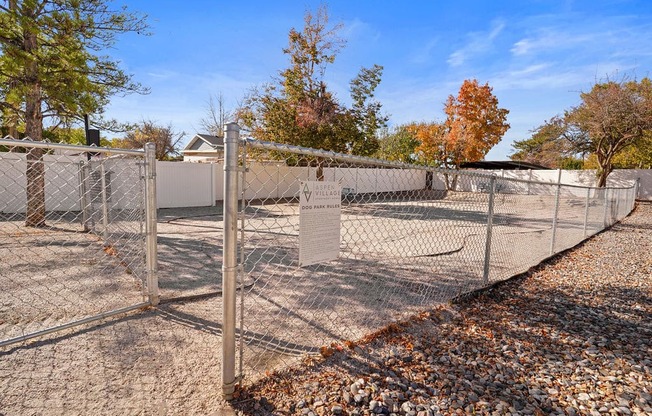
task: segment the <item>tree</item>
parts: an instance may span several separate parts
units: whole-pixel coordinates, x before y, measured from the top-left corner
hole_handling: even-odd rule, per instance
[[[344,42],[337,34],[343,25],[329,26],[329,17],[325,7],[320,7],[315,15],[307,11],[304,17],[304,27],[301,32],[291,28],[288,37],[288,47],[282,51],[290,58],[290,66],[281,72],[274,82],[253,90],[245,98],[237,113],[239,121],[255,137],[262,140],[363,155],[371,155],[378,147],[375,132],[386,124],[386,117],[380,113],[380,104],[372,99],[382,73],[382,67],[376,65],[369,69],[363,68],[350,85],[354,106],[350,109],[342,105],[328,89],[324,77],[327,66],[333,63]]]
[[[218,137],[222,137],[224,133],[224,126],[229,118],[232,116],[232,113],[226,109],[222,93],[221,92],[216,95],[210,95],[205,117],[200,120],[200,125],[208,134]]]
[[[645,78],[639,82],[623,80],[619,82],[609,81],[595,84],[589,92],[580,94],[582,103],[568,112],[566,117],[568,121],[571,136],[578,137],[576,143],[589,149],[595,155],[598,164],[597,175],[597,186],[605,188],[608,175],[613,171],[616,157],[623,151],[636,143],[641,143],[652,128],[652,80]]]
[[[499,142],[504,134],[510,127],[506,120],[509,111],[498,107],[498,100],[492,93],[492,89],[487,82],[483,87],[475,80],[464,80],[457,97],[449,96],[444,109],[447,116],[445,123],[446,131],[446,138],[451,152],[448,156],[454,167],[458,170],[461,163],[482,160],[489,150]]]
[[[447,156],[450,152],[447,148],[448,143],[446,139],[446,132],[444,123],[434,122],[422,122],[420,123],[413,123],[407,126],[407,130],[416,138],[418,144],[415,149],[415,152],[418,163],[429,166],[449,168],[448,164],[449,160]]]
[[[540,165],[550,168],[560,168],[581,167],[582,163],[582,158],[578,158],[578,154],[584,153],[571,138],[567,134],[568,128],[567,124],[563,116],[555,116],[550,120],[545,122],[534,130],[533,129],[531,138],[518,141],[515,141],[512,145],[516,152],[509,157],[513,160],[523,161]]]
[[[143,32],[147,27],[144,16],[129,13],[124,9],[115,12],[102,0],[0,0],[0,106],[3,124],[16,135],[18,126],[24,124],[24,135],[34,140],[42,140],[45,118],[52,125],[69,124],[87,114],[101,115],[111,96],[118,93],[147,92],[140,84],[131,81],[131,77],[121,70],[117,62],[101,54],[113,45],[118,34],[130,32]],[[45,222],[45,206],[43,150],[33,148],[27,155],[27,226],[43,226]],[[101,122],[103,127],[117,127],[114,121]]]
[[[112,147],[131,149],[142,149],[146,143],[151,142],[155,143],[156,147],[156,160],[169,160],[179,155],[179,145],[185,133],[179,133],[175,132],[171,124],[165,126],[161,126],[150,120],[143,120],[138,125],[136,129],[127,133],[124,139],[114,139],[111,143]]]
[[[360,136],[358,140],[352,142],[351,147],[351,153],[366,156],[372,155],[378,149],[379,145],[377,134],[380,128],[385,128],[389,117],[381,113],[382,104],[374,99],[374,92],[381,81],[383,67],[379,65],[375,65],[371,68],[362,68],[357,76],[351,81],[350,85],[351,97],[353,102],[351,112],[355,120]]]
[[[652,169],[652,132],[649,132],[643,139],[629,146],[613,157],[613,165],[614,169]],[[590,154],[585,160],[583,168],[586,169],[600,169],[596,154]]]
[[[381,129],[379,140],[379,147],[375,154],[375,157],[392,161],[396,161],[406,163],[417,163],[416,147],[420,144],[418,140],[410,131],[408,125],[402,125],[396,127],[391,130],[386,129]]]
[[[652,131],[648,130],[642,138],[638,140],[630,146],[626,148],[620,153],[615,156],[613,160],[614,167],[618,169],[652,169]]]
[[[421,160],[426,164],[457,170],[462,163],[482,160],[491,148],[499,142],[504,134],[510,127],[506,120],[509,111],[498,107],[498,100],[492,93],[492,88],[487,84],[480,86],[476,80],[464,80],[457,97],[449,96],[444,107],[447,118],[444,123],[423,123],[413,124],[410,129],[420,142],[417,151]],[[448,174],[445,174],[448,189],[455,189],[457,174],[450,182]]]

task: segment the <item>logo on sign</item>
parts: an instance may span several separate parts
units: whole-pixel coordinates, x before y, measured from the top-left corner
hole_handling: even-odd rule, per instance
[[[310,198],[312,194],[312,192],[309,187],[307,183],[305,183],[304,186],[303,192],[307,202],[311,201],[310,200]]]

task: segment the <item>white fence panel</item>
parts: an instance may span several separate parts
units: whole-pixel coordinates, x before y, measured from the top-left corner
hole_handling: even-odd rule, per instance
[[[376,169],[364,168],[360,168],[357,172],[357,179],[355,188],[355,192],[360,193],[371,193],[376,192],[378,179],[376,175]]]
[[[246,176],[246,186],[245,199],[259,199],[278,198],[278,194],[276,186],[279,181],[279,170],[276,165],[268,164],[252,164],[248,169]],[[242,184],[239,182],[240,192]]]
[[[110,209],[138,209],[141,205],[142,196],[144,192],[144,183],[142,180],[145,174],[142,160],[131,158],[108,158],[105,162],[105,169],[108,174],[110,193]]]
[[[343,188],[348,188],[352,192],[358,192],[357,179],[357,168],[342,168],[340,169],[328,169],[329,175],[333,174],[333,181],[339,182]]]
[[[214,204],[213,193],[213,176],[211,164],[195,163],[169,162],[161,161],[157,163],[157,202],[159,208],[187,207],[200,206],[210,206]]]
[[[343,188],[347,188],[349,192],[360,194],[403,191],[424,189],[426,182],[426,172],[418,170],[385,169],[381,168],[324,168],[324,180],[340,182]]]
[[[2,160],[8,160],[9,162],[0,164],[0,213],[21,213],[25,212],[26,202],[26,195],[25,191],[27,182],[24,174],[26,170],[25,154],[3,153]]]
[[[223,163],[157,162],[158,208],[210,206],[223,198]],[[426,171],[376,168],[324,168],[324,181],[341,181],[342,186],[357,194],[426,189]],[[247,198],[261,199],[294,197],[299,193],[297,177],[303,180],[317,180],[317,168],[303,167],[289,167],[283,164],[254,164],[247,176]],[[46,155],[46,210],[73,211],[79,210],[79,166],[71,162],[70,156],[54,155]],[[26,202],[25,187],[26,155],[18,153],[3,153],[2,158],[12,162],[0,164],[0,212],[11,213],[25,212]],[[138,188],[125,186],[125,181],[135,184],[140,183],[137,169],[125,170],[120,164],[137,162],[110,158],[105,161],[107,171],[130,172],[128,178],[121,174],[111,188],[113,209],[131,209],[130,204],[138,199],[127,196],[125,192],[143,192]],[[627,187],[635,180],[640,179],[639,199],[652,201],[652,170],[616,170],[608,177],[608,186]],[[495,170],[482,173],[494,173],[497,177],[553,183],[557,182],[559,172],[555,170]],[[595,171],[591,170],[562,171],[561,183],[588,186],[595,186]],[[542,194],[549,192],[554,188],[534,184],[513,182],[503,192],[522,192]],[[445,190],[444,176],[436,172],[433,176],[433,189]],[[583,190],[578,190],[577,196],[571,187],[566,190],[579,198],[585,195]],[[476,189],[463,189],[465,184],[458,184],[461,191],[479,191]],[[61,158],[65,158],[65,163],[57,163]],[[79,162],[86,160],[80,155]]]
[[[212,187],[213,189],[213,193],[211,198],[214,204],[217,204],[217,201],[221,201],[223,199],[224,189],[224,166],[222,162],[218,163],[210,163],[212,172],[211,174],[213,183]]]
[[[290,167],[283,165],[277,165],[279,178],[278,191],[278,198],[291,198],[297,196],[300,190],[300,185],[299,181],[309,181],[312,175],[316,175],[316,168],[304,167]]]
[[[79,165],[74,163],[75,159],[64,155],[44,155],[45,179],[46,211],[80,211],[79,198]],[[2,159],[10,162],[0,164],[0,212],[9,213],[24,213],[26,209],[26,153],[2,153]]]
[[[640,179],[640,188],[637,198],[644,200],[652,200],[652,169],[641,169],[637,170],[633,169],[634,170],[616,170],[608,177],[608,186],[627,186],[627,183],[634,180]]]
[[[222,199],[223,191],[223,163],[158,162],[159,207],[209,206]],[[323,173],[325,181],[340,181],[343,187],[357,194],[417,190],[426,188],[426,172],[418,170],[384,169],[380,168],[324,168]],[[250,166],[247,176],[247,199],[287,198],[296,196],[299,191],[297,178],[304,180],[317,180],[317,167],[289,167],[283,164],[264,164],[260,163]],[[652,200],[652,170],[616,170],[609,177],[608,186],[628,186],[639,177],[641,180],[640,199]],[[480,172],[494,174],[499,178],[527,180],[551,183],[557,183],[559,172],[556,170],[496,170]],[[564,184],[590,186],[595,186],[595,171],[562,171],[561,182]],[[554,193],[554,189],[548,186],[525,183],[511,182],[508,189],[499,189],[503,192],[520,192],[541,194]],[[432,189],[445,190],[444,174],[434,173]],[[479,189],[470,189],[474,185],[470,183],[458,183],[458,190],[463,191],[475,192]],[[570,187],[567,192],[579,197],[585,196],[582,190],[578,190],[577,196]],[[11,204],[20,205],[21,201],[13,200]]]

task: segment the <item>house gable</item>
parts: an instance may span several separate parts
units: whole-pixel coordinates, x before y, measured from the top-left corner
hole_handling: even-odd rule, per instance
[[[223,138],[204,134],[196,134],[188,143],[181,152],[183,156],[184,161],[201,162],[210,162],[222,160],[224,149]]]
[[[219,150],[223,150],[223,138],[204,134],[196,134],[185,147],[182,152],[191,151],[202,151]]]

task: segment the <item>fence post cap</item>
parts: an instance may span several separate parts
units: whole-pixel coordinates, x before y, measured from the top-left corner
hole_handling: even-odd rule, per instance
[[[224,125],[224,131],[238,131],[240,130],[240,126],[235,122],[229,122]]]

